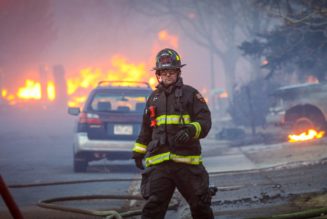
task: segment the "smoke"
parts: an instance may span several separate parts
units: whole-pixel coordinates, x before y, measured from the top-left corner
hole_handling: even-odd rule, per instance
[[[105,69],[109,69],[111,57],[119,54],[134,62],[147,63],[149,73],[154,64],[154,57],[157,52],[164,47],[171,44],[171,48],[178,46],[177,50],[180,54],[183,62],[189,65],[185,68],[184,81],[190,83],[200,89],[209,85],[209,68],[206,60],[208,55],[206,51],[188,39],[178,27],[177,23],[173,24],[167,18],[157,17],[149,17],[133,9],[130,1],[87,1],[80,5],[80,1],[74,0],[72,1],[53,1],[53,11],[55,22],[57,29],[57,40],[53,42],[48,52],[48,62],[65,65],[68,74],[76,74],[81,68],[94,67]],[[167,41],[169,40],[174,43],[161,45],[156,42],[161,39]],[[199,74],[204,76],[201,81],[198,80]],[[167,32],[178,37],[167,36]]]
[[[18,40],[22,46],[21,52],[26,58],[23,64],[23,58],[16,63],[16,59],[10,58],[11,62],[16,64],[20,69],[4,69],[3,87],[13,89],[24,84],[25,79],[39,80],[39,65],[44,64],[51,68],[56,65],[64,65],[66,78],[77,76],[82,69],[99,69],[103,72],[107,72],[112,67],[111,58],[118,55],[123,57],[135,64],[140,63],[146,63],[146,69],[150,74],[154,74],[151,70],[155,63],[154,58],[155,54],[164,47],[170,47],[176,49],[181,56],[183,63],[187,64],[182,73],[184,82],[192,85],[200,91],[206,92],[203,96],[209,97],[213,86],[225,89],[225,75],[230,75],[230,69],[223,68],[223,61],[216,56],[211,60],[209,50],[192,39],[195,30],[190,27],[186,30],[180,27],[180,22],[173,16],[164,16],[158,8],[150,8],[147,1],[133,1],[127,0],[115,1],[111,0],[107,1],[101,0],[96,1],[78,0],[63,1],[49,0],[39,6],[40,0],[20,1],[10,4],[7,8],[0,6],[4,10],[9,10],[7,20],[11,17],[18,17],[23,21],[25,16],[33,14],[37,8],[38,13],[24,22],[16,22],[15,26],[17,30],[34,33],[25,40],[25,35]],[[223,23],[227,28],[233,20],[215,20],[215,13],[203,16],[207,26],[216,23]],[[198,12],[192,9],[187,13],[187,17],[195,22],[200,18]],[[225,34],[215,31],[214,42],[220,45]],[[230,45],[237,47],[237,41],[232,39]],[[226,53],[226,60],[236,54]],[[187,11],[189,6],[184,4],[183,10]],[[209,7],[211,12],[219,9]],[[236,64],[238,69],[245,70],[241,66]],[[152,17],[147,13],[151,9]],[[230,63],[234,64],[234,59],[230,59]],[[37,20],[45,21],[38,24]],[[228,50],[225,44],[223,50]],[[242,75],[246,75],[245,71],[242,71]],[[240,36],[234,38],[239,40]],[[160,40],[165,43],[158,43]],[[8,63],[8,60],[1,63]]]

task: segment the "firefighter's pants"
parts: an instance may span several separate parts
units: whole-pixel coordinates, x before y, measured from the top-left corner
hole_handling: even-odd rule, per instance
[[[202,164],[198,165],[190,165],[168,161],[157,165],[148,167],[142,175],[141,190],[142,195],[146,200],[142,214],[142,219],[164,219],[170,200],[174,192],[176,187],[189,204],[193,219],[212,219],[214,218],[212,210],[210,206],[211,204],[211,195],[209,189],[209,177],[207,172]]]

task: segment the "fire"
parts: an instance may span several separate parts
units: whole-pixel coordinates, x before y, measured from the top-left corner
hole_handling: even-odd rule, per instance
[[[292,134],[288,136],[289,140],[289,142],[294,142],[305,141],[314,139],[318,139],[324,137],[325,132],[323,131],[321,131],[317,132],[317,131],[313,129],[309,129],[309,130],[298,135]]]
[[[125,57],[118,55],[116,55],[111,58],[111,68],[108,70],[102,70],[98,68],[84,68],[80,70],[78,74],[73,77],[68,77],[67,82],[68,106],[80,106],[85,102],[90,90],[97,86],[99,81],[141,81],[148,82],[153,89],[157,82],[157,81],[153,73],[147,69],[151,69],[144,63],[137,63],[139,64],[130,63]],[[19,87],[15,95],[9,93],[7,89],[2,89],[1,94],[2,98],[8,101],[8,104],[15,105],[19,99],[22,100],[42,100],[41,83],[30,79],[26,79],[24,86]],[[48,101],[54,101],[56,97],[55,83],[52,81],[48,81],[46,90],[47,94],[45,94]]]
[[[8,93],[9,92],[5,89],[3,89],[1,93],[2,97],[6,97]]]
[[[265,60],[262,60],[261,64],[264,65],[268,65],[269,63],[268,59],[263,59]]]
[[[10,105],[14,105],[17,103],[17,99],[25,100],[41,100],[42,96],[41,88],[41,84],[40,83],[30,79],[26,79],[25,82],[24,86],[18,88],[18,90],[15,95],[11,93],[6,89],[2,89],[1,91],[1,95],[3,99],[7,100]],[[50,102],[51,101],[55,100],[55,86],[53,81],[49,81],[47,84],[47,98]]]
[[[313,83],[311,84],[315,83],[319,83],[319,80],[317,79],[318,78],[312,75],[311,75],[309,76],[308,76],[306,81],[308,82],[306,83]]]
[[[84,103],[89,92],[93,88],[97,85],[99,81],[144,81],[149,83],[151,87],[154,87],[156,83],[156,79],[147,69],[146,65],[143,63],[135,64],[131,63],[125,58],[119,55],[116,55],[111,58],[111,68],[106,71],[99,69],[85,68],[80,70],[80,74],[74,77],[67,80],[67,92],[70,97],[68,104],[68,106],[79,106]]]
[[[16,104],[15,100],[15,96],[11,94],[9,94],[7,89],[2,89],[1,94],[1,96],[2,98],[7,100],[10,105],[12,105]]]
[[[25,86],[20,88],[19,89],[17,93],[17,97],[24,99],[41,99],[41,87],[40,83],[36,82],[32,80],[26,80],[25,82]]]
[[[110,58],[110,63],[101,63],[106,65],[110,64],[107,69],[102,69],[98,67],[83,67],[76,71],[76,74],[66,74],[66,93],[68,95],[62,98],[67,98],[67,106],[73,106],[80,107],[85,101],[91,90],[97,86],[99,81],[137,81],[148,82],[153,89],[157,83],[157,80],[154,73],[151,70],[154,64],[154,59],[155,55],[160,49],[168,47],[178,49],[178,36],[172,34],[165,30],[158,31],[157,38],[153,43],[152,47],[151,54],[144,62],[132,62],[124,56],[117,54]],[[4,87],[0,90],[2,99],[8,102],[8,104],[13,105],[21,102],[26,103],[26,101],[33,100],[48,101],[41,103],[46,103],[54,101],[59,98],[63,94],[56,90],[57,86],[54,82],[52,75],[46,82],[46,90],[42,89],[44,85],[40,81],[28,79],[24,80],[24,85],[16,89],[18,90],[9,90]],[[50,69],[46,69],[47,73],[51,71]],[[42,95],[42,91],[47,93]]]
[[[175,35],[171,35],[165,30],[163,30],[158,33],[158,38],[163,41],[168,41],[170,45],[174,48],[177,48],[178,46],[178,37],[174,36]]]
[[[50,101],[54,101],[56,96],[55,90],[55,86],[53,81],[49,81],[47,84],[47,96]]]
[[[228,93],[225,91],[219,94],[219,98],[228,98]]]

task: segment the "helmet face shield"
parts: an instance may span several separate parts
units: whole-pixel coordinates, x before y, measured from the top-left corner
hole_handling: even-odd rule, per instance
[[[171,49],[164,49],[159,52],[156,57],[156,67],[153,68],[153,70],[157,70],[155,71],[166,69],[178,69],[186,65],[181,63],[180,57],[177,52]]]

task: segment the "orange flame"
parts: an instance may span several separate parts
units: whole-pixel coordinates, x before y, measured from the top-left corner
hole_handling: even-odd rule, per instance
[[[50,101],[54,101],[56,96],[55,90],[55,86],[53,81],[49,81],[47,84],[47,96]]]
[[[161,30],[158,34],[158,38],[153,42],[151,56],[145,63],[132,63],[124,57],[120,55],[116,55],[111,58],[110,63],[111,65],[109,69],[105,70],[99,69],[101,68],[88,67],[80,69],[77,74],[67,76],[66,84],[67,86],[68,106],[81,106],[85,101],[90,91],[95,87],[96,87],[99,81],[110,81],[114,80],[125,81],[141,81],[148,82],[153,89],[157,83],[157,80],[153,72],[149,71],[153,65],[155,54],[163,48],[168,47],[176,49],[178,48],[178,36],[170,34],[167,30]],[[29,80],[25,80],[25,85],[19,88],[17,92],[12,93],[7,89],[3,88],[1,91],[2,98],[7,101],[11,106],[23,101],[44,99],[49,101],[53,101],[57,98],[54,81],[49,80],[47,83],[47,88],[46,90],[47,94],[42,94],[41,84],[40,82],[28,79]]]
[[[17,103],[17,99],[28,100],[40,100],[42,96],[41,88],[41,84],[40,83],[30,79],[26,79],[25,81],[25,85],[19,88],[16,94],[12,94],[6,89],[2,89],[1,91],[1,95],[3,99],[7,100],[10,105],[14,105]],[[47,84],[47,96],[48,100],[52,101],[55,100],[55,89],[54,82],[50,80]]]
[[[225,91],[219,94],[219,98],[228,98],[228,93]]]
[[[308,76],[306,81],[308,82],[306,83],[313,83],[311,84],[315,83],[319,83],[319,80],[317,79],[318,78],[312,75],[311,75],[309,76]]]
[[[144,81],[149,83],[151,87],[154,87],[156,83],[156,80],[154,76],[146,70],[144,63],[138,64],[133,64],[128,62],[126,58],[117,55],[112,57],[111,62],[112,68],[105,73],[104,73],[99,69],[86,68],[81,70],[79,75],[75,76],[75,78],[71,78],[67,80],[68,91],[68,95],[70,95],[70,99],[67,106],[79,106],[85,101],[89,91],[97,85],[99,81]]]
[[[294,142],[305,141],[314,139],[318,139],[324,137],[325,132],[323,131],[321,131],[317,132],[317,131],[313,129],[309,129],[309,130],[298,135],[292,134],[288,136],[289,140],[289,142]]]
[[[73,77],[68,77],[67,82],[68,106],[81,106],[85,102],[90,90],[97,86],[98,82],[105,80],[112,81],[116,80],[123,81],[144,81],[149,83],[152,88],[156,85],[157,81],[153,73],[148,72],[145,63],[137,64],[129,63],[125,57],[117,55],[111,58],[111,70],[103,71],[97,68],[85,68],[80,70],[79,74]],[[30,79],[27,79],[24,86],[20,87],[15,95],[9,94],[8,89],[2,89],[1,94],[2,98],[8,101],[8,104],[15,105],[19,99],[22,100],[41,100],[42,95],[40,83]],[[56,97],[55,85],[53,81],[47,81],[47,99],[50,101],[54,101]]]
[[[6,97],[8,93],[9,92],[5,89],[4,88],[1,92],[1,96],[4,97]]]
[[[10,94],[9,93],[7,89],[2,89],[1,94],[2,98],[8,101],[9,104],[12,105],[16,104],[15,97],[14,95]]]
[[[17,93],[17,97],[24,99],[41,99],[41,87],[40,83],[36,82],[35,82],[32,80],[26,80],[25,83],[25,87],[20,87]]]
[[[268,59],[263,59],[265,60],[262,60],[261,64],[264,65],[270,64],[269,63]]]
[[[178,37],[173,35],[171,35],[165,30],[163,30],[158,33],[158,37],[160,40],[169,42],[169,43],[173,48],[177,48],[178,46]]]

